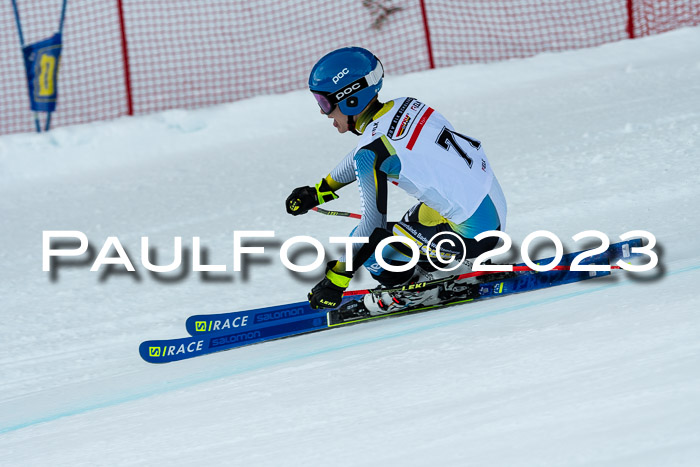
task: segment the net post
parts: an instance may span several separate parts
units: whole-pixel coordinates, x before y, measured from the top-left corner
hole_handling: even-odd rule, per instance
[[[626,5],[628,18],[627,19],[627,25],[626,27],[629,39],[635,39],[634,28],[634,11],[633,4],[634,0],[627,0]]]
[[[127,114],[131,116],[133,115],[133,107],[132,90],[127,42],[125,29],[125,25],[122,0],[116,0],[117,2],[121,40],[122,57],[123,61],[127,104]]]
[[[421,0],[420,4],[423,24],[427,49],[429,65],[430,70],[435,68],[432,48],[430,30],[427,15],[427,10],[425,4],[425,0]]]

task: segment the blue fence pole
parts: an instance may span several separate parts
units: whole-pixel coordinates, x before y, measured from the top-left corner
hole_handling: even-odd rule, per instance
[[[16,0],[12,0],[12,2],[16,23],[19,37],[20,45],[20,51],[23,52],[24,46],[24,39],[21,27],[21,23],[17,6]],[[41,130],[38,113],[33,111],[34,117],[34,121],[37,133],[42,131]],[[28,92],[31,103],[31,89],[28,88]],[[23,58],[25,56],[22,54]]]
[[[67,2],[67,0],[63,0],[61,15],[58,33],[62,34],[65,17]],[[45,131],[49,131],[50,128],[52,112],[47,112],[47,117],[45,127]],[[58,77],[58,71],[56,74],[56,80]]]
[[[59,33],[62,33],[66,10],[67,0],[64,0],[63,2],[61,16],[59,26]]]

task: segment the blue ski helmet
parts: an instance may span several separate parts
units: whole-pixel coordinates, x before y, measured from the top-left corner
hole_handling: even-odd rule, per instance
[[[309,87],[324,114],[330,114],[337,104],[343,114],[349,116],[358,115],[368,105],[381,89],[384,74],[383,67],[379,59],[368,50],[358,47],[346,47],[330,52],[319,60],[312,68],[309,79]]]

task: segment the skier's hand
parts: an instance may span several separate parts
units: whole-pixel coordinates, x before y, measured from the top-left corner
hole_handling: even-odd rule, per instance
[[[295,216],[307,213],[309,209],[319,205],[316,190],[308,185],[304,187],[295,188],[286,200],[286,209],[288,213]]]
[[[286,201],[286,209],[289,214],[296,215],[304,214],[314,207],[324,203],[338,198],[338,195],[333,192],[325,178],[314,187],[299,187],[294,189]]]
[[[311,308],[315,309],[322,308],[336,308],[341,304],[343,293],[347,288],[352,278],[352,272],[345,272],[345,264],[332,261],[327,264],[326,276],[308,293],[308,298]]]

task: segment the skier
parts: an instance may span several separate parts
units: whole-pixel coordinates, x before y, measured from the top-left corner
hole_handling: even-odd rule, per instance
[[[506,213],[505,197],[479,141],[456,132],[448,120],[428,105],[414,98],[404,97],[381,103],[378,99],[384,76],[383,65],[370,51],[357,47],[346,47],[331,52],[320,59],[310,71],[309,87],[323,114],[328,116],[339,133],[351,132],[360,136],[358,144],[329,174],[313,187],[307,186],[294,189],[286,201],[287,212],[295,216],[308,212],[311,208],[338,198],[339,189],[357,180],[362,203],[362,219],[351,235],[355,237],[369,237],[369,243],[353,245],[352,269],[346,269],[346,257],[328,263],[325,276],[307,295],[312,308],[336,308],[341,304],[342,296],[356,271],[363,265],[383,287],[393,287],[411,281],[416,273],[416,268],[401,272],[392,272],[379,266],[374,251],[381,240],[393,236],[403,236],[415,242],[421,251],[420,267],[430,271],[425,262],[427,257],[458,260],[473,258],[496,247],[498,239],[492,236],[477,242],[474,237],[487,230],[504,230]],[[387,223],[387,183],[389,179],[419,201],[397,222]],[[396,311],[409,305],[388,295],[378,299],[367,294],[364,305],[372,315]],[[411,258],[411,249],[402,243],[392,242],[380,252],[388,265],[405,265]],[[437,243],[441,233],[448,241]]]

